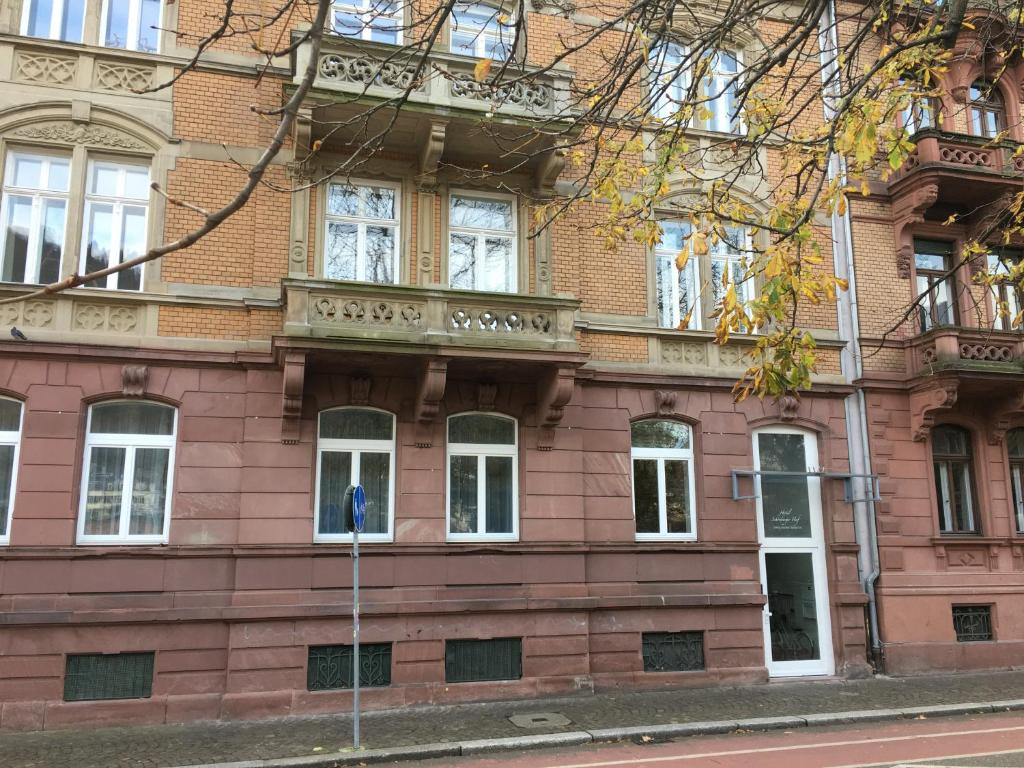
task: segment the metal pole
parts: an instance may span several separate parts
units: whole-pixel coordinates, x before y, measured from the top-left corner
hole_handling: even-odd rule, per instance
[[[359,613],[359,532],[357,527],[353,532],[353,670],[353,742],[355,750],[360,748],[360,679],[359,646],[360,636]]]

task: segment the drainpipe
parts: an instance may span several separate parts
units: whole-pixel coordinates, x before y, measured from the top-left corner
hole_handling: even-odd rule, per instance
[[[857,381],[864,375],[859,336],[859,316],[853,256],[853,240],[848,206],[844,215],[833,212],[831,224],[835,274],[848,282],[848,290],[839,294],[837,303],[839,336],[845,345],[841,352],[841,369],[846,381]],[[875,506],[872,500],[874,487],[870,481],[852,484],[855,498],[861,499],[854,502],[855,533],[858,545],[858,571],[862,586],[868,597],[868,618],[872,663],[877,671],[884,671],[875,588],[880,573]],[[859,385],[844,401],[847,428],[850,470],[852,474],[871,475],[871,468],[865,396]],[[839,97],[835,63],[828,51],[839,51],[836,27],[835,2],[830,0],[821,19],[820,39],[825,119],[830,122],[833,116],[832,99]],[[833,153],[828,168],[830,179],[840,178],[845,182],[846,172],[844,159]]]

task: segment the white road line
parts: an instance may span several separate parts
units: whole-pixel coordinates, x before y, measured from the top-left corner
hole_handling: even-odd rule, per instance
[[[750,754],[755,754],[871,744],[957,736],[1024,731],[1024,726],[1008,727],[898,736],[870,739],[852,740],[749,749],[642,758],[635,757],[617,760],[584,763],[551,765],[547,768],[607,768],[612,766],[649,764],[680,760],[689,760]],[[892,760],[885,762],[871,764],[876,766],[893,764]]]
[[[987,752],[944,755],[931,758],[922,758],[903,760],[896,764],[891,760],[879,762],[851,764],[830,766],[826,768],[878,768],[886,766],[892,766],[892,768],[970,768],[962,766],[941,765],[934,762],[942,760],[981,757],[997,756],[1009,754],[1019,754],[1024,752],[1024,746],[1013,749]]]

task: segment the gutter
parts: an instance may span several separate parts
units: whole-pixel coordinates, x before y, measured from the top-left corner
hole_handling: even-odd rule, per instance
[[[850,205],[842,216],[833,211],[831,224],[835,274],[848,282],[848,290],[839,294],[837,302],[840,338],[848,342],[840,354],[842,374],[851,382],[858,382],[864,378],[860,341],[859,315],[853,255],[853,240],[850,219]],[[862,586],[868,596],[868,619],[872,663],[877,673],[884,670],[884,659],[880,634],[876,594],[876,586],[880,573],[875,507],[871,488],[865,487],[853,503],[856,538],[859,545],[858,570]],[[850,469],[852,474],[871,475],[871,467],[866,402],[863,388],[858,384],[854,392],[845,399]],[[835,0],[830,0],[820,22],[820,41],[824,98],[824,116],[826,121],[832,121],[831,99],[836,97],[836,64],[829,60],[829,52],[839,50],[836,28]],[[828,164],[829,179],[846,179],[846,168],[842,157],[833,153]]]

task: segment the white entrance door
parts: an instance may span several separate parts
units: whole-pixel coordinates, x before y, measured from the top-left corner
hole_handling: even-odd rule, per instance
[[[816,476],[761,474],[756,479],[758,529],[760,541],[760,565],[762,590],[767,596],[763,622],[767,669],[772,677],[832,674],[834,670],[821,501],[820,478]],[[797,429],[772,426],[754,432],[755,470],[805,473],[819,468],[815,435]]]

